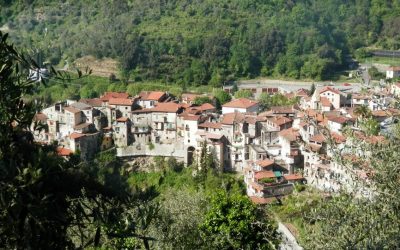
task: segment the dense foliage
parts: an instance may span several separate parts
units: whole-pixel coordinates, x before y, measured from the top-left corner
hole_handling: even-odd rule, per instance
[[[287,76],[293,78],[306,78],[323,79],[332,78],[334,72],[344,66],[348,54],[360,54],[367,45],[387,49],[400,49],[399,30],[400,20],[397,14],[400,10],[399,1],[383,0],[329,0],[325,1],[311,0],[290,1],[282,0],[270,1],[250,0],[196,1],[176,0],[170,1],[142,0],[84,1],[72,0],[64,1],[24,0],[15,1],[1,0],[0,25],[9,30],[15,42],[35,52],[40,58],[55,65],[64,63],[86,55],[93,55],[98,58],[107,57],[118,59],[123,77],[138,81],[153,79],[179,83],[184,86],[188,84],[211,84],[217,87],[233,77],[276,76]]]
[[[398,235],[398,231],[400,227],[400,215],[399,211],[400,199],[400,193],[398,187],[400,178],[399,165],[400,156],[399,152],[399,137],[395,136],[389,141],[374,145],[366,145],[360,141],[358,150],[371,151],[371,155],[364,160],[373,171],[373,174],[369,176],[373,182],[372,188],[374,189],[373,197],[368,198],[362,197],[355,197],[351,195],[345,194],[333,197],[331,200],[319,203],[315,209],[304,214],[305,218],[305,224],[308,231],[306,237],[306,244],[309,249],[398,249],[400,246],[400,240]]]
[[[7,36],[0,33],[0,181],[0,248],[11,249],[58,249],[90,246],[95,247],[100,246],[105,241],[124,237],[113,231],[135,224],[135,216],[129,224],[125,223],[127,216],[137,204],[136,199],[122,189],[114,189],[88,173],[92,172],[82,164],[77,165],[78,161],[74,156],[68,162],[56,154],[55,145],[41,145],[34,142],[31,131],[43,129],[43,124],[37,122],[33,123],[33,117],[40,108],[40,104],[36,102],[28,102],[23,99],[26,95],[32,94],[37,84],[26,79],[27,69],[37,66],[33,61],[19,54],[12,46],[7,43]],[[134,234],[135,230],[131,228],[129,233]]]

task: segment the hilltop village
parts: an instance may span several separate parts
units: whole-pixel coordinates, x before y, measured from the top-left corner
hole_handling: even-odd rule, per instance
[[[257,88],[249,89],[255,97],[258,93],[279,94],[300,100],[295,105],[271,107],[261,111],[259,102],[246,98],[238,98],[219,106],[212,96],[187,93],[177,98],[166,92],[142,92],[136,96],[130,96],[126,93],[106,92],[99,98],[59,102],[36,113],[35,122],[46,125],[44,130],[34,133],[35,140],[42,143],[58,143],[58,154],[68,158],[72,154],[78,154],[83,159],[91,159],[96,153],[116,147],[117,157],[127,158],[160,156],[173,157],[189,166],[197,166],[202,149],[205,144],[215,163],[221,171],[233,171],[243,174],[248,196],[256,203],[266,203],[269,199],[291,193],[297,183],[307,184],[324,191],[335,192],[342,190],[364,196],[369,196],[374,192],[368,177],[374,172],[367,164],[363,164],[361,159],[368,155],[368,144],[385,143],[385,135],[390,135],[392,126],[397,123],[400,112],[395,105],[396,96],[400,95],[400,84],[364,89],[346,84],[339,86],[318,86],[311,94],[309,89],[300,88],[292,91],[282,88]],[[195,105],[195,99],[208,97],[212,102]]]

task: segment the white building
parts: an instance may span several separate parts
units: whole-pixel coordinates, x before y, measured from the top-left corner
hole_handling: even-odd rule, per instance
[[[245,113],[254,112],[258,112],[259,110],[259,103],[256,101],[251,100],[246,98],[239,98],[227,103],[222,106],[222,114],[232,113],[236,112]]]
[[[397,67],[389,67],[386,72],[386,77],[387,79],[391,79],[400,77],[400,66],[395,66]]]

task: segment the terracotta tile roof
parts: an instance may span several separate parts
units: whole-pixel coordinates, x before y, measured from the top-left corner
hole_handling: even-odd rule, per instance
[[[60,148],[57,148],[57,154],[60,156],[71,156],[69,155],[73,154],[72,150],[62,147],[58,147]]]
[[[236,99],[223,105],[222,107],[240,108],[246,108],[246,109],[257,105],[260,104],[256,101],[255,101],[245,98],[240,98]]]
[[[298,129],[292,128],[288,128],[290,129],[285,129],[279,132],[279,136],[281,136],[288,140],[289,141],[296,141],[300,136]]]
[[[369,136],[371,137],[367,137],[365,141],[371,144],[373,144],[386,143],[387,141],[385,137],[383,136]]]
[[[257,117],[251,116],[245,116],[245,122],[249,123],[250,124],[256,124],[257,120],[258,121]]]
[[[193,115],[187,114],[189,115],[184,115],[183,118],[184,120],[193,121],[197,121],[199,120],[201,116],[199,115]]]
[[[287,180],[289,181],[298,180],[304,180],[305,178],[300,174],[288,174],[290,175],[286,175],[282,176]]]
[[[309,141],[320,143],[322,143],[326,141],[326,140],[325,136],[321,134],[318,134],[314,136],[309,139]]]
[[[199,123],[198,127],[203,128],[209,128],[220,129],[222,125],[221,123],[205,122],[200,124]]]
[[[235,113],[228,113],[223,115],[221,123],[224,124],[231,125],[235,122],[240,122],[244,120],[244,116],[243,114],[238,112],[233,112]]]
[[[368,100],[372,98],[369,96],[358,94],[354,94],[353,96],[352,94],[352,99],[361,100]]]
[[[184,100],[189,102],[193,102],[196,98],[202,96],[198,94],[187,93],[183,93],[181,97],[183,101]]]
[[[336,89],[329,86],[327,86],[323,88],[318,92],[321,94],[328,91],[332,92],[336,94],[339,94],[340,96],[341,92],[340,91]]]
[[[329,121],[341,124],[344,124],[349,121],[348,120],[347,118],[342,116],[337,116],[339,117],[331,117],[327,118]]]
[[[70,138],[74,140],[75,139],[82,138],[80,137],[85,137],[85,134],[78,133],[74,132],[75,133],[70,134]]]
[[[332,105],[328,98],[324,97],[321,97],[320,100],[322,106],[325,107],[331,107]]]
[[[264,168],[265,167],[267,167],[275,164],[273,160],[267,159],[263,160],[260,160],[256,162],[256,166],[257,165]]]
[[[303,88],[301,88],[296,91],[296,96],[304,97],[308,97],[309,93],[309,91]]]
[[[84,103],[93,107],[101,107],[103,102],[100,98],[95,98],[91,99],[82,99],[78,101]]]
[[[85,103],[81,102],[74,102],[76,103],[72,103],[70,106],[80,110],[89,110],[93,107]]]
[[[346,137],[340,134],[335,132],[331,132],[331,135],[333,139],[334,139],[336,143],[342,143],[346,142]]]
[[[260,191],[264,190],[264,186],[258,183],[254,182],[250,182],[250,184],[255,190]]]
[[[400,71],[400,66],[391,66],[393,67],[389,67],[388,70],[391,71]]]
[[[291,114],[296,112],[293,107],[294,106],[274,106],[269,109],[271,110],[273,114]]]
[[[276,117],[268,118],[267,120],[273,123],[278,126],[285,125],[283,124],[291,123],[293,120],[289,118],[285,117],[277,116]]]
[[[295,93],[291,92],[284,95],[284,96],[289,99],[291,99],[295,97]]]
[[[170,102],[166,102],[168,103],[158,103],[154,108],[148,109],[151,110],[153,112],[173,113],[177,113],[181,108],[181,105],[176,103]]]
[[[203,111],[209,110],[213,110],[217,109],[211,104],[209,103],[205,103],[203,104],[198,108]]]
[[[127,106],[131,106],[133,105],[133,101],[132,99],[122,98],[110,98],[109,101],[109,105],[114,105]]]
[[[80,112],[80,110],[76,108],[69,106],[68,107],[64,107],[64,110],[75,114],[76,113]]]
[[[269,178],[274,178],[276,177],[273,171],[258,171],[260,172],[256,172],[255,175],[255,179],[260,180],[260,179]]]
[[[102,95],[100,99],[103,101],[107,101],[107,102],[112,98],[118,98],[127,99],[129,96],[129,94],[121,92],[105,92],[103,96]]]
[[[318,153],[322,147],[322,145],[315,144],[313,143],[309,143],[307,146],[307,148],[313,152],[314,152]]]
[[[126,122],[130,119],[126,117],[125,117],[121,117],[115,120],[118,122]]]
[[[220,140],[223,136],[224,135],[211,133],[207,133],[205,134],[207,139],[213,139]]]
[[[149,91],[151,92],[146,91],[142,91],[141,93],[140,91],[139,98],[140,96],[141,100],[145,100],[160,101],[165,94],[165,92],[157,91]]]

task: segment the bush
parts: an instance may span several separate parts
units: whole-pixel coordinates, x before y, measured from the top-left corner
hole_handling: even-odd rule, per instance
[[[148,142],[150,143],[147,143],[147,147],[148,146],[150,150],[152,150],[156,147],[155,146],[152,142]]]

